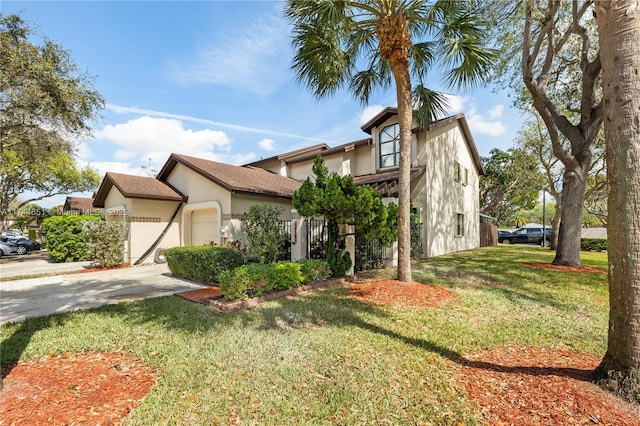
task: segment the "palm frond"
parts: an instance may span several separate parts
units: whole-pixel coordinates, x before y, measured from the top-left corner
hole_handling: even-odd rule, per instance
[[[425,129],[428,129],[432,123],[443,116],[446,112],[449,106],[446,95],[442,93],[434,91],[420,84],[415,87],[413,91],[413,98],[416,111],[416,119],[419,126]]]
[[[416,43],[411,46],[409,54],[412,60],[412,73],[419,81],[425,80],[427,71],[432,68],[436,61],[435,52],[437,47],[434,42],[428,41],[426,42]]]
[[[363,104],[367,104],[373,90],[377,88],[385,89],[392,85],[392,74],[388,64],[377,56],[370,67],[366,70],[355,73],[350,82],[350,89],[356,99]]]

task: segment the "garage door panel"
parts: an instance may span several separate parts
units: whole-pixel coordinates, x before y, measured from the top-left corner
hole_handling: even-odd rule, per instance
[[[191,237],[192,245],[202,245],[211,241],[219,243],[219,226],[216,209],[206,209],[202,210],[193,211],[191,217]]]

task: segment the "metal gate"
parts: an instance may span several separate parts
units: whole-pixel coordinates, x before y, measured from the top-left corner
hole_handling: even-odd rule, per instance
[[[328,238],[328,230],[327,221],[325,220],[306,219],[306,240],[307,244],[306,251],[306,257],[309,259],[316,259],[325,260],[326,256],[325,249],[325,245]]]
[[[279,220],[278,223],[281,232],[286,235],[286,239],[283,243],[278,256],[278,261],[291,261],[291,247],[292,241],[291,234],[292,236],[291,227],[291,220]]]

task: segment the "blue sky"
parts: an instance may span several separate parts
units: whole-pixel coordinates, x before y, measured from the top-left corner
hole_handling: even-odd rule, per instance
[[[108,171],[145,175],[149,166],[158,171],[172,151],[233,164],[240,164],[321,142],[334,146],[366,137],[359,127],[384,107],[396,105],[394,89],[373,94],[368,106],[362,106],[345,91],[319,101],[305,88],[299,85],[290,69],[292,54],[289,24],[281,17],[282,3],[273,1],[208,1],[186,2],[144,1],[1,1],[0,8],[4,14],[19,13],[42,33],[68,50],[79,69],[94,77],[94,87],[105,97],[106,105],[101,118],[93,123],[93,136],[79,143],[78,158],[82,164],[88,163],[102,174]],[[490,86],[461,93],[451,92],[451,113],[465,112],[480,155],[486,156],[493,147],[509,148],[521,124],[520,114],[514,110],[505,94],[496,94]],[[46,208],[63,203],[65,196],[39,201]],[[431,88],[440,88],[440,81],[434,80]]]

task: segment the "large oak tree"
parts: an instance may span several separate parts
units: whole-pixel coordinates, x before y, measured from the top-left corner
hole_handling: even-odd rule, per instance
[[[4,223],[10,204],[20,196],[16,210],[33,201],[54,195],[91,190],[97,186],[100,179],[92,169],[79,167],[75,157],[78,141],[91,131],[90,124],[103,104],[103,99],[92,87],[90,76],[79,72],[66,50],[44,37],[38,37],[19,15],[0,15],[0,223]],[[31,198],[23,195],[28,191],[35,193]],[[42,43],[35,45],[33,39],[39,39]]]

